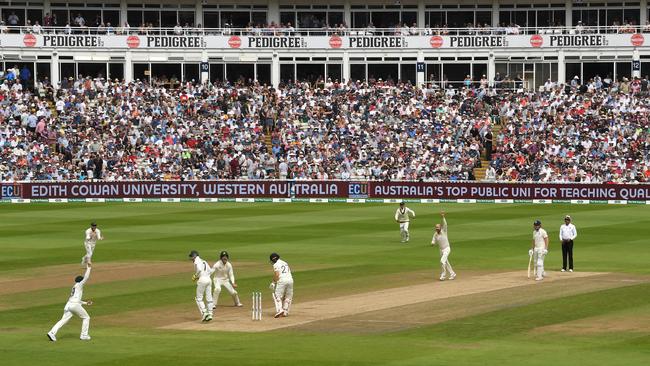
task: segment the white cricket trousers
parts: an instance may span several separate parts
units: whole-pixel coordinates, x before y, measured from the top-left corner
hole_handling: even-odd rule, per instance
[[[215,279],[214,284],[214,290],[213,295],[214,305],[217,305],[222,286],[226,288],[226,289],[232,297],[235,305],[239,305],[240,303],[237,291],[233,287],[229,280]]]
[[[287,316],[289,313],[293,296],[293,281],[281,281],[276,284],[275,290],[273,293],[273,299],[275,304],[276,312],[284,311]]]
[[[212,282],[209,277],[201,277],[197,282],[196,298],[195,299],[200,312],[203,317],[207,314],[212,315],[213,311],[212,310],[214,306],[211,288]],[[206,303],[204,303],[204,296],[207,303],[207,309],[206,307]]]
[[[86,311],[80,303],[73,303],[67,302],[64,308],[64,313],[62,317],[52,328],[50,332],[56,335],[57,332],[75,315],[82,319],[82,326],[80,336],[81,338],[88,337],[89,326],[90,322],[90,317]]]
[[[95,247],[96,243],[89,243],[85,242],[84,245],[86,250],[86,254],[82,258],[81,264],[84,265],[91,261],[92,257]]]
[[[440,261],[442,270],[441,274],[441,278],[446,277],[448,271],[450,275],[454,275],[455,273],[453,270],[448,258],[450,254],[452,248],[448,247],[446,248],[441,250],[440,252],[441,256]]]
[[[402,240],[408,240],[409,238],[409,222],[404,222],[400,223],[400,231],[402,238]]]
[[[544,277],[544,265],[545,255],[543,254],[544,250],[543,248],[536,248],[534,249],[534,253],[536,260],[537,273],[536,275],[538,279],[540,279]]]

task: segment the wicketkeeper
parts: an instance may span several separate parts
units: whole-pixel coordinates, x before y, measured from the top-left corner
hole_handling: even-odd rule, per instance
[[[214,308],[216,308],[219,295],[221,291],[221,286],[225,287],[233,299],[235,306],[239,307],[243,306],[240,301],[237,291],[234,289],[238,287],[235,281],[234,273],[232,265],[229,261],[229,254],[225,251],[220,252],[220,260],[215,263],[212,268],[214,275],[214,288],[213,292]]]

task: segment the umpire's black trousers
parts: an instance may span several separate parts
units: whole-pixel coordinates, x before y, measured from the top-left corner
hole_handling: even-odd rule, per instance
[[[567,268],[567,258],[568,256],[569,265],[569,269],[573,270],[573,240],[562,240],[563,267],[562,267],[565,271]]]

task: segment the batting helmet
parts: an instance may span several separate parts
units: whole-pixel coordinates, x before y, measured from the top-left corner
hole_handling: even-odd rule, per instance
[[[535,226],[541,226],[541,222],[540,220],[536,220],[534,223]]]
[[[229,257],[229,255],[227,251],[221,251],[220,255],[220,259],[224,257],[230,258]]]
[[[271,253],[270,256],[270,260],[273,264],[274,263],[280,258],[280,255],[276,253]]]
[[[189,253],[189,257],[192,258],[198,257],[199,255],[198,251],[194,250],[193,250]]]

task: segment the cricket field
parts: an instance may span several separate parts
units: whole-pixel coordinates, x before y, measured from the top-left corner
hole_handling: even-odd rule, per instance
[[[0,365],[88,366],[97,365],[471,365],[625,365],[650,365],[650,205],[408,204],[418,215],[411,222],[411,241],[402,245],[398,227],[393,218],[396,204],[298,203],[34,203],[21,205],[0,204]],[[226,291],[222,291],[213,321],[203,325],[194,300],[195,292],[188,252],[194,248],[212,265],[221,250],[229,251],[244,308],[234,307]],[[79,341],[80,320],[75,317],[57,334],[58,342],[49,342],[45,334],[61,316],[75,276],[82,274],[83,232],[95,220],[106,239],[98,243],[93,259],[93,272],[83,295],[96,303],[86,308],[91,317],[90,342]],[[293,307],[290,317],[275,319],[269,287],[272,276],[269,254],[277,251],[291,266],[295,282]],[[534,219],[541,220],[551,242],[546,264],[548,279],[538,283],[525,277]],[[430,245],[434,224],[440,221],[440,210],[446,211],[452,249],[450,260],[458,276],[454,281],[439,281],[439,249]],[[574,247],[576,273],[559,273],[562,262],[558,233],[564,214],[571,214],[579,232]],[[251,292],[263,292],[263,321],[251,322]]]

